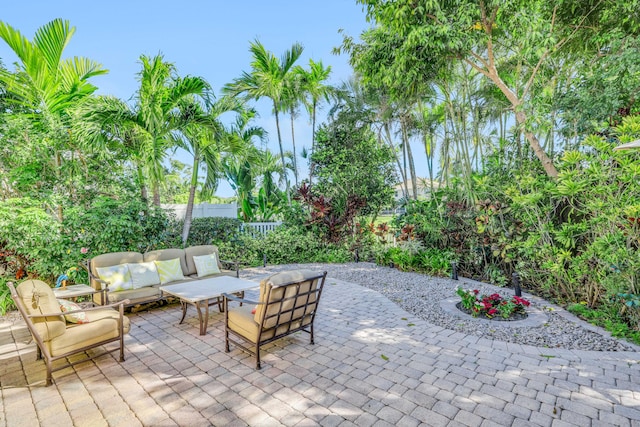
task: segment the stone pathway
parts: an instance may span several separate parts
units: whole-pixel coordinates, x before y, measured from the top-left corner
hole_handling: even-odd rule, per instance
[[[231,353],[224,353],[223,316],[215,311],[206,336],[199,336],[196,313],[192,308],[181,326],[179,304],[129,315],[133,327],[126,339],[126,362],[120,363],[110,355],[54,373],[54,386],[44,388],[44,362],[35,360],[35,347],[23,322],[0,322],[0,426],[206,426],[210,425],[257,426],[420,426],[640,426],[640,352],[597,352],[540,348],[488,340],[437,327],[412,316],[378,293],[355,284],[328,278],[316,322],[316,345],[308,344],[308,335],[300,333],[267,346],[263,353],[263,370],[255,371],[252,357],[233,347]]]

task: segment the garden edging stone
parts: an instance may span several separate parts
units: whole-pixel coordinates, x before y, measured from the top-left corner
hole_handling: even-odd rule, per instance
[[[530,306],[526,308],[527,316],[525,319],[518,320],[502,321],[498,322],[500,327],[538,327],[543,325],[548,319],[546,315],[538,308]],[[452,297],[440,301],[440,306],[444,311],[450,315],[481,322],[486,322],[490,324],[496,324],[497,321],[482,317],[473,317],[473,316],[463,312],[455,306],[460,302],[460,297]]]

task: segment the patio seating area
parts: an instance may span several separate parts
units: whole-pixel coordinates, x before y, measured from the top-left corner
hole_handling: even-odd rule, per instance
[[[162,426],[255,425],[392,426],[594,426],[605,425],[640,426],[640,360],[637,352],[597,352],[533,347],[484,339],[434,326],[411,315],[374,290],[327,277],[315,324],[315,345],[309,344],[308,335],[299,332],[262,347],[262,370],[255,370],[254,358],[236,347],[225,353],[224,314],[212,309],[207,334],[199,335],[198,318],[191,312],[180,325],[181,310],[177,303],[128,315],[132,326],[125,340],[125,362],[119,363],[116,356],[108,355],[56,372],[52,387],[45,387],[45,364],[36,360],[36,347],[23,321],[0,323],[0,427],[31,425],[52,426]],[[257,290],[247,291],[247,298],[257,297]]]

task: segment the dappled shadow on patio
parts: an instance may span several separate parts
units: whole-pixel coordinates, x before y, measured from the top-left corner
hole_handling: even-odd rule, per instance
[[[613,424],[640,420],[640,387],[634,379],[640,377],[636,353],[598,353],[508,345],[436,327],[410,315],[377,292],[328,277],[316,322],[316,345],[309,345],[307,334],[298,333],[264,347],[262,370],[255,371],[253,357],[236,348],[224,353],[223,316],[213,307],[207,334],[200,337],[196,312],[191,308],[183,324],[178,325],[181,315],[179,305],[175,304],[129,315],[132,326],[126,341],[126,361],[120,364],[111,354],[55,373],[53,386],[44,388],[45,372],[43,361],[35,361],[35,347],[22,321],[0,323],[0,384],[2,388],[1,426],[20,425],[240,425],[374,425],[446,425],[452,422],[479,426],[485,419],[501,425],[512,425],[517,420],[546,425],[557,419],[580,426],[593,420]]]

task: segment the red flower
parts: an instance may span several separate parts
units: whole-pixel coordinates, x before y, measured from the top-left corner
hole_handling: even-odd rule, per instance
[[[513,299],[514,303],[526,306],[529,306],[530,304],[531,303],[527,300],[523,298],[516,296],[514,296]]]
[[[496,314],[497,314],[498,311],[495,309],[493,308],[489,310],[488,313],[488,314],[492,316]]]
[[[475,289],[474,291],[473,289],[473,293],[476,295],[480,294],[479,293],[479,290]]]

